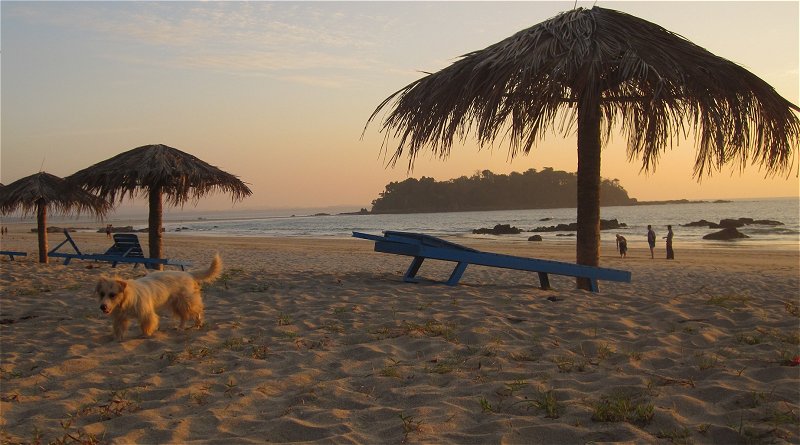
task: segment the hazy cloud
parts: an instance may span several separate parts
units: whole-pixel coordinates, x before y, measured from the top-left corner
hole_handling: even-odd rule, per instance
[[[346,12],[340,11],[335,4],[316,3],[164,2],[74,3],[58,3],[45,4],[15,4],[10,13],[12,17],[41,24],[97,33],[100,39],[139,45],[146,55],[138,56],[136,50],[105,55],[129,64],[168,65],[191,69],[216,70],[234,73],[252,74],[262,71],[268,72],[314,70],[314,76],[286,75],[284,79],[324,79],[326,70],[360,70],[383,69],[376,61],[352,56],[373,46],[366,30],[354,27]],[[339,80],[314,82],[320,85],[339,85]]]

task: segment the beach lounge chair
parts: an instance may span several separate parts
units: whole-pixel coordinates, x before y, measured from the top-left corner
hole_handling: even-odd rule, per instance
[[[598,280],[625,282],[631,282],[631,272],[622,270],[594,267],[556,261],[512,256],[485,252],[463,246],[428,235],[408,232],[385,231],[383,236],[353,232],[354,237],[375,241],[374,251],[415,257],[403,278],[405,282],[417,282],[416,275],[425,259],[443,260],[457,263],[446,284],[453,286],[458,283],[469,264],[537,272],[542,289],[550,289],[549,274],[586,278],[590,281],[590,291],[598,292]]]
[[[68,231],[64,229],[65,240],[58,245],[48,253],[48,257],[64,258],[64,265],[68,265],[72,259],[89,260],[108,262],[112,263],[112,267],[116,267],[118,263],[130,263],[134,264],[134,268],[141,264],[149,268],[153,268],[157,265],[174,266],[179,267],[183,270],[192,264],[185,262],[176,260],[149,258],[145,257],[137,235],[133,234],[114,234],[114,243],[104,254],[86,254],[81,252],[77,245],[71,237]],[[74,249],[75,253],[57,252],[64,244],[68,244]]]
[[[17,256],[27,256],[27,252],[14,251],[10,251],[0,250],[0,256],[8,256],[11,261],[14,261],[16,255]]]
[[[113,234],[114,244],[103,254],[108,255],[122,256],[134,258],[144,258],[144,253],[138,238],[136,234],[121,233]]]

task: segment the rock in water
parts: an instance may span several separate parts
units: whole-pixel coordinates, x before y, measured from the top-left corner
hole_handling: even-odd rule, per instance
[[[749,236],[743,234],[733,227],[729,227],[722,230],[718,232],[716,232],[703,236],[703,239],[714,240],[729,240],[743,238],[749,238]]]

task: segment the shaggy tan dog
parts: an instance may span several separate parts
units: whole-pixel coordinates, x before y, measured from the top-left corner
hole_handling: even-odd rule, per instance
[[[143,336],[149,337],[157,330],[159,322],[157,311],[164,306],[168,306],[175,317],[180,318],[180,327],[183,328],[187,320],[194,319],[196,326],[202,326],[203,310],[200,283],[213,281],[221,274],[222,263],[218,253],[207,270],[187,272],[179,271],[158,271],[135,280],[125,280],[118,277],[100,277],[94,294],[100,299],[100,310],[113,318],[114,337],[118,340],[122,340],[131,319],[138,319]]]

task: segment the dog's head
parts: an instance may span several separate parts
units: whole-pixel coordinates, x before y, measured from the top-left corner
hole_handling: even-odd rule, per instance
[[[106,314],[110,314],[124,299],[125,295],[125,290],[127,286],[127,282],[117,277],[104,277],[99,278],[95,291],[95,295],[99,298],[101,311]]]

